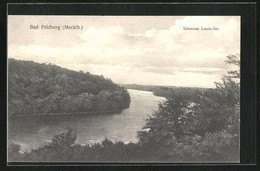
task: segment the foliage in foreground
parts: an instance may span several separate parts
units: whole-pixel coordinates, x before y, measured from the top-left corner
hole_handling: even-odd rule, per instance
[[[186,160],[217,161],[227,162],[230,161],[239,161],[239,122],[240,114],[239,110],[240,102],[240,82],[239,84],[240,73],[239,69],[235,71],[229,71],[227,76],[223,76],[222,83],[216,83],[216,89],[203,91],[195,97],[188,97],[181,94],[176,94],[167,98],[167,100],[159,106],[159,110],[157,111],[148,119],[143,131],[139,132],[139,143],[151,149],[156,149],[158,156],[168,158],[174,157],[183,158]],[[240,63],[239,61],[240,55],[229,55],[227,59],[226,63],[235,65],[239,68]]]
[[[180,94],[173,94],[167,98],[165,102],[159,105],[159,110],[155,112],[147,120],[143,130],[138,133],[139,138],[139,142],[135,144],[133,143],[125,144],[122,142],[112,142],[106,139],[100,144],[95,144],[92,146],[85,146],[74,144],[76,137],[70,128],[64,133],[54,136],[50,144],[41,148],[33,150],[29,153],[19,154],[19,146],[15,145],[9,145],[9,159],[15,161],[97,161],[110,162],[108,161],[150,162],[154,161],[169,162],[239,162],[239,141],[240,137],[239,133],[240,103],[240,82],[239,84],[240,72],[237,70],[228,72],[228,75],[223,77],[222,83],[216,83],[216,89],[203,91],[193,96],[187,96]],[[226,63],[233,64],[239,67],[239,55],[229,55]]]

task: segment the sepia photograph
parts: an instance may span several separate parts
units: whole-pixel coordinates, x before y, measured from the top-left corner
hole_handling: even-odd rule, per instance
[[[7,74],[7,162],[35,162],[132,163],[240,163],[240,157],[240,32],[241,16],[141,16],[76,15],[8,15],[7,22],[7,41],[8,45]]]

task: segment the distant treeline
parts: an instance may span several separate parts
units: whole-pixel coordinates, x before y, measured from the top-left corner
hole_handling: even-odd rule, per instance
[[[153,92],[154,95],[159,96],[166,97],[170,97],[177,94],[178,95],[193,97],[197,96],[201,91],[212,91],[212,89],[208,88],[187,87],[167,86],[159,86],[147,85],[129,84],[120,84],[127,89],[133,89],[145,91],[149,91]]]
[[[119,111],[130,106],[130,97],[127,91],[122,87],[114,83],[110,79],[106,79],[102,76],[93,75],[87,72],[85,74],[83,71],[77,72],[54,65],[50,64],[41,64],[30,61],[24,61],[12,59],[8,59],[8,110],[10,115],[21,115],[43,113],[58,113],[89,112],[93,111],[97,112],[102,111],[108,112]]]

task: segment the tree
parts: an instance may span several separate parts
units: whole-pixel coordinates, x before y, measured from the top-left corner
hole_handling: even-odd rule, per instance
[[[196,98],[190,96],[179,94],[171,94],[164,103],[160,104],[158,111],[148,118],[147,122],[142,131],[138,133],[140,143],[153,149],[151,153],[157,154],[161,158],[165,157],[169,158],[178,156],[185,160],[196,160],[206,157],[205,160],[237,160],[239,156],[239,111],[240,85],[239,81],[240,75],[239,67],[237,70],[229,71],[227,76],[223,76],[222,83],[216,83],[216,88],[200,92]],[[234,65],[240,67],[239,55],[228,55],[225,63]]]
[[[106,111],[117,111],[129,107],[130,101],[129,95],[125,89],[112,82],[112,81],[101,76],[93,75],[89,73],[79,72],[73,71],[50,64],[49,65],[36,63],[31,61],[24,61],[12,59],[9,59],[8,84],[8,110],[9,114],[14,115],[39,114],[40,113],[85,112],[93,111],[97,112]],[[109,98],[113,95],[119,95],[115,98]]]
[[[12,143],[8,145],[8,160],[11,161],[19,161],[21,160],[21,156],[22,156],[20,152],[21,146],[13,143]]]
[[[60,134],[56,135],[53,136],[51,143],[43,147],[36,149],[32,149],[32,151],[28,153],[26,153],[21,157],[23,160],[32,161],[68,161],[74,155],[73,146],[77,137],[75,133],[74,134],[71,128],[66,128],[66,131]]]

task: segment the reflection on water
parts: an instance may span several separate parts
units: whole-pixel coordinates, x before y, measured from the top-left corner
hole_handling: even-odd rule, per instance
[[[64,128],[71,127],[77,135],[76,143],[83,144],[90,144],[100,142],[105,138],[107,138],[113,141],[136,142],[137,140],[137,131],[141,129],[145,124],[145,119],[147,118],[147,114],[152,114],[153,110],[157,110],[159,102],[163,101],[165,98],[154,96],[151,92],[128,89],[131,99],[130,107],[119,114],[77,115],[72,115],[32,116],[10,117],[8,123],[8,141],[21,145],[23,151],[29,151],[33,148],[37,148],[49,143],[54,134],[58,134],[64,131]]]

